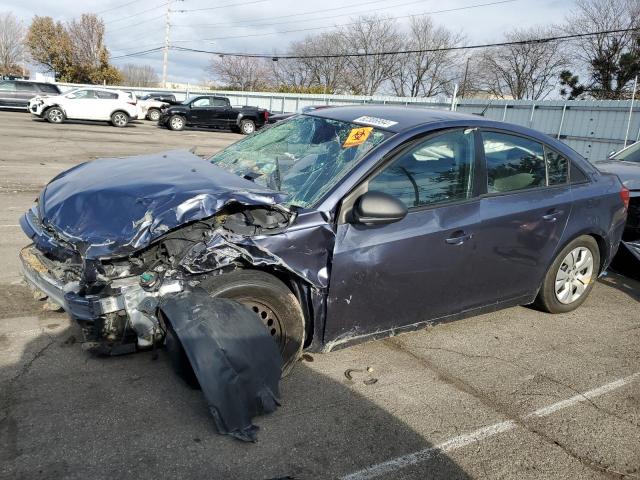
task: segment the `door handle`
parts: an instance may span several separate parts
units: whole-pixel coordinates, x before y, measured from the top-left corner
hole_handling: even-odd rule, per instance
[[[447,244],[456,245],[460,245],[464,243],[466,241],[472,238],[473,234],[466,234],[463,232],[455,232],[453,233],[458,235],[458,236],[446,238],[445,241]]]
[[[563,211],[553,211],[553,212],[546,214],[542,216],[542,219],[549,222],[555,222],[557,221],[559,216],[563,215]]]

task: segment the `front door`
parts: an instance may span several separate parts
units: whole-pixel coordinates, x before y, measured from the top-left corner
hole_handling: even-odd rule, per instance
[[[412,142],[355,191],[382,191],[402,200],[410,211],[402,221],[381,226],[370,226],[345,222],[338,225],[331,271],[324,341],[328,342],[345,337],[365,335],[442,317],[463,311],[468,307],[467,290],[474,285],[473,259],[477,246],[474,235],[480,219],[480,202],[475,195],[474,180],[476,158],[475,133],[471,130],[455,129]]]
[[[215,107],[212,106],[212,99],[209,97],[203,97],[195,100],[191,103],[190,114],[190,123],[197,126],[211,126],[215,124]]]
[[[66,95],[66,100],[63,105],[67,117],[71,119],[96,120],[101,119],[97,111],[98,101],[94,90],[77,90]]]

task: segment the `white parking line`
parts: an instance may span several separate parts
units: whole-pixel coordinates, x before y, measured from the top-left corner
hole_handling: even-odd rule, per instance
[[[362,480],[375,478],[385,474],[388,474],[409,466],[418,464],[429,459],[438,453],[452,451],[514,429],[518,426],[514,421],[509,420],[484,427],[469,433],[454,437],[444,442],[429,448],[370,466],[356,472],[340,477],[344,480]],[[526,415],[522,419],[530,419],[536,417],[544,417],[561,410],[592,399],[622,387],[640,377],[640,372],[631,375],[561,401],[539,409]]]
[[[20,227],[20,225],[18,224],[6,224],[4,225],[0,225],[0,228],[9,228]]]

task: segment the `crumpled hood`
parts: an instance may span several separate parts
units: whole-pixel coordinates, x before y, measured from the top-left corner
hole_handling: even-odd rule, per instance
[[[186,151],[170,151],[162,153],[123,158],[105,158],[79,165],[55,177],[40,194],[38,215],[44,226],[54,230],[66,241],[74,245],[83,256],[90,259],[120,256],[145,247],[168,231],[187,223],[212,216],[228,203],[237,202],[250,205],[272,205],[284,201],[286,195],[262,187],[228,172]]]
[[[601,161],[595,162],[596,167],[601,171],[616,174],[620,179],[624,185],[626,187],[630,190],[640,190],[640,163],[620,161],[621,160],[610,159],[612,160]]]

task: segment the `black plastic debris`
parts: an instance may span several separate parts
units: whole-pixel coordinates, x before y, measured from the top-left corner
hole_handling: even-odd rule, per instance
[[[163,301],[161,305],[162,312],[171,325],[184,349],[204,394],[219,433],[230,435],[240,440],[256,442],[258,427],[252,424],[252,417],[273,412],[279,405],[279,382],[281,374],[282,360],[277,346],[259,319],[251,310],[235,301],[212,297],[202,289],[197,288],[177,294]]]

